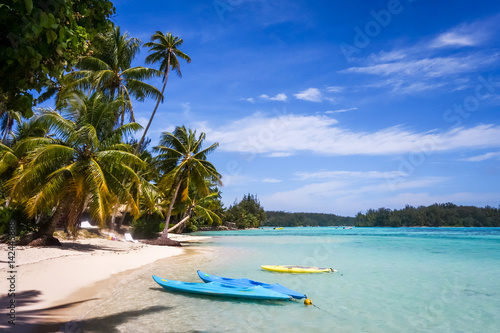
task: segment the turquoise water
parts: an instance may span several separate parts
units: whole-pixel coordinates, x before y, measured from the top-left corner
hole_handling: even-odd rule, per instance
[[[134,272],[123,281],[119,281],[101,305],[91,310],[80,323],[84,332],[99,331],[105,323],[118,332],[367,332],[498,332],[500,325],[500,228],[355,228],[351,229],[321,228],[286,228],[282,230],[265,229],[229,232],[198,233],[214,237],[204,244],[193,246],[194,251],[200,247],[197,255],[161,261]],[[243,277],[270,283],[277,283],[306,294],[316,306],[306,306],[300,301],[286,302],[266,301],[262,302],[221,299],[211,297],[183,295],[164,291],[151,280],[152,273],[166,278],[198,282],[197,269],[213,274],[236,278]],[[339,272],[320,274],[292,274],[268,272],[259,268],[265,264],[292,264],[335,268]],[[214,251],[200,251],[206,246]],[[101,319],[90,319],[97,316]]]

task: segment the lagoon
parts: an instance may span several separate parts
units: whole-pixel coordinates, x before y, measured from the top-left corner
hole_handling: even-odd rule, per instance
[[[162,260],[135,271],[116,283],[100,306],[88,310],[82,318],[85,332],[99,331],[103,322],[92,318],[106,318],[106,322],[120,332],[281,332],[497,332],[500,325],[498,314],[500,307],[500,228],[360,228],[346,229],[331,227],[313,228],[285,228],[281,230],[265,229],[221,232],[201,232],[196,235],[213,236],[206,243],[189,247],[191,254]],[[307,295],[315,306],[306,306],[300,301],[285,302],[267,301],[258,302],[188,295],[164,291],[150,278],[153,274],[166,278],[199,283],[197,269],[213,274],[235,278],[244,277],[269,283],[278,283]],[[335,268],[339,272],[320,274],[290,274],[265,271],[259,267],[265,264],[310,265]]]

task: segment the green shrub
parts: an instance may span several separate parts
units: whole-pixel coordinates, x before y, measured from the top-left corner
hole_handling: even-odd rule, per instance
[[[152,238],[156,237],[158,232],[162,231],[165,224],[162,220],[164,220],[159,216],[146,216],[146,217],[135,220],[132,223],[132,233],[135,238]]]
[[[16,236],[23,235],[29,232],[37,230],[35,219],[31,219],[27,217],[21,208],[3,207],[0,210],[0,235],[9,234],[9,225],[10,221],[15,221],[16,227]]]

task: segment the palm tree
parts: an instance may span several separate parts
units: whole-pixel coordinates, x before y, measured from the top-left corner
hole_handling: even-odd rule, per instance
[[[137,100],[142,101],[147,97],[152,97],[158,100],[162,95],[157,88],[144,82],[144,81],[154,77],[158,77],[162,75],[160,71],[153,69],[140,66],[131,68],[131,64],[140,49],[141,41],[136,38],[130,38],[127,32],[122,35],[120,31],[120,27],[116,26],[113,30],[108,33],[98,36],[94,43],[93,54],[82,59],[78,65],[79,70],[69,74],[75,81],[67,87],[70,89],[77,87],[89,90],[94,89],[102,91],[112,99],[121,98],[123,103],[120,107],[116,116],[117,123],[121,117],[120,125],[123,125],[125,112],[130,114],[130,121],[135,122],[132,104],[131,96],[135,97]]]
[[[183,218],[175,225],[168,229],[168,232],[171,232],[177,229],[181,233],[188,220],[193,216],[199,217],[205,220],[210,224],[215,222],[220,225],[221,223],[221,218],[213,211],[219,207],[218,205],[219,192],[211,192],[207,196],[198,198],[192,198],[189,196],[184,204],[185,205]]]
[[[139,182],[133,167],[144,167],[144,162],[132,153],[132,147],[122,142],[123,137],[142,128],[138,123],[130,123],[115,129],[113,117],[122,102],[120,99],[112,101],[101,93],[96,93],[79,102],[68,103],[68,107],[62,110],[66,117],[52,110],[44,110],[35,120],[51,131],[55,137],[41,137],[27,138],[18,143],[21,154],[25,151],[26,161],[24,167],[17,169],[8,185],[13,200],[24,203],[28,217],[49,215],[48,223],[43,224],[34,238],[43,238],[40,246],[54,241],[52,235],[58,222],[62,223],[74,234],[79,224],[83,212],[88,207],[92,217],[102,225],[110,214],[110,208],[116,201],[125,197],[126,190],[121,183],[123,177]]]
[[[0,113],[0,127],[2,130],[2,136],[1,143],[4,144],[6,143],[9,135],[12,134],[11,131],[14,125],[14,122],[20,123],[21,121],[21,112],[20,112],[9,110]]]
[[[217,171],[213,164],[206,159],[208,154],[212,152],[219,146],[217,142],[205,149],[201,148],[206,135],[203,132],[196,138],[196,131],[188,130],[183,126],[177,127],[173,133],[166,132],[162,133],[159,146],[155,147],[155,150],[158,154],[156,158],[158,166],[162,173],[158,186],[165,191],[167,197],[170,201],[165,222],[165,227],[160,237],[159,241],[168,239],[168,228],[173,207],[177,201],[183,202],[187,202],[188,198],[189,190],[191,186],[198,192],[201,197],[205,197],[209,195],[209,187],[206,181],[222,185],[221,176]]]
[[[37,122],[36,122],[33,117],[28,120],[22,121],[22,119],[17,123],[17,127],[12,133],[12,138],[7,142],[7,145],[0,143],[0,181],[4,184],[7,180],[11,178],[14,172],[17,168],[22,167],[23,159],[24,155],[23,152],[18,149],[18,142],[30,137],[44,137],[47,133],[46,129]],[[8,207],[10,203],[10,197],[5,197],[5,206]]]
[[[118,231],[125,220],[127,213],[131,213],[136,210],[139,210],[140,214],[143,215],[144,204],[146,201],[148,213],[150,213],[151,205],[158,206],[157,202],[147,202],[150,200],[155,200],[152,198],[158,198],[158,193],[156,187],[152,182],[156,177],[158,172],[152,164],[152,157],[151,152],[146,149],[147,146],[151,140],[147,140],[144,144],[137,156],[145,162],[146,167],[135,170],[140,182],[123,180],[123,184],[127,189],[126,195],[133,200],[124,200],[126,207],[121,217],[115,225],[116,214],[114,212],[112,218],[112,224]],[[133,147],[137,143],[134,138],[129,144]],[[120,205],[116,205],[115,208],[119,206]]]
[[[161,93],[161,98],[158,98],[156,105],[152,113],[149,121],[137,146],[140,147],[145,138],[157,110],[160,103],[163,99],[165,89],[171,69],[177,73],[181,78],[180,64],[178,58],[179,57],[190,63],[191,61],[190,57],[177,48],[183,44],[183,38],[175,37],[169,32],[164,35],[161,31],[157,31],[151,38],[152,41],[144,44],[145,47],[149,47],[151,54],[146,57],[146,63],[149,64],[160,62],[160,71],[164,72],[163,80],[164,84]]]

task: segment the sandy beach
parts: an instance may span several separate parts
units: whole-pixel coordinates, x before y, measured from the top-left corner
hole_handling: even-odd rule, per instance
[[[74,240],[61,240],[62,246],[56,247],[37,248],[20,246],[15,246],[15,271],[9,265],[8,253],[12,250],[8,248],[7,244],[0,244],[3,256],[0,260],[2,264],[0,268],[1,276],[0,283],[1,305],[4,310],[0,326],[0,330],[8,329],[13,331],[22,332],[34,331],[37,324],[44,322],[65,322],[74,318],[78,313],[78,307],[86,303],[92,302],[93,296],[97,294],[99,290],[105,287],[105,282],[113,276],[150,264],[158,260],[183,254],[188,246],[179,248],[175,247],[156,246],[119,240],[110,240],[103,238],[86,238]],[[203,237],[171,234],[170,237],[183,243],[202,241],[209,237]],[[9,307],[15,303],[15,325],[10,324]],[[64,331],[73,332],[70,326]]]

